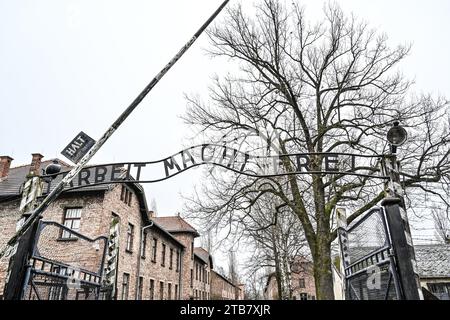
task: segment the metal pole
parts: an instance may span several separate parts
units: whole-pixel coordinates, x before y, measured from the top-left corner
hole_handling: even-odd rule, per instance
[[[397,147],[391,144],[391,153],[388,159],[388,164],[385,163],[386,169],[390,178],[388,188],[388,193],[389,197],[383,200],[382,204],[386,211],[386,216],[389,228],[398,270],[401,285],[401,289],[402,298],[406,300],[423,300],[423,296],[420,284],[414,250],[406,208],[404,197],[404,191],[401,185],[400,176],[400,164],[397,158]]]
[[[0,259],[7,253],[11,252],[18,240],[30,227],[36,220],[47,208],[62,192],[65,186],[70,183],[73,178],[80,172],[87,163],[97,152],[119,127],[161,79],[183,55],[217,16],[227,4],[230,0],[225,0],[221,5],[205,23],[200,28],[187,43],[153,79],[138,96],[106,131],[103,135],[93,146],[90,150],[79,162],[60,182],[53,190],[32,213],[22,226],[8,242],[4,248],[0,251]]]

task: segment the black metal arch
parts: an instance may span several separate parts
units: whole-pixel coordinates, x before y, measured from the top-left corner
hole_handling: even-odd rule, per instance
[[[190,169],[203,165],[210,165],[217,166],[236,173],[255,178],[270,178],[295,175],[335,175],[352,176],[385,180],[390,178],[379,173],[381,170],[376,167],[364,167],[360,168],[356,167],[352,170],[347,170],[343,171],[333,170],[309,171],[304,163],[299,167],[294,165],[294,170],[289,172],[262,172],[254,169],[260,169],[268,163],[275,163],[287,159],[291,161],[299,161],[299,159],[309,159],[314,156],[322,156],[322,158],[343,156],[346,157],[352,157],[353,161],[357,158],[382,159],[383,155],[373,155],[346,153],[337,153],[333,152],[325,153],[298,153],[263,156],[253,156],[248,153],[223,145],[215,144],[203,144],[190,147],[172,155],[156,161],[138,162],[129,162],[111,163],[99,165],[87,166],[79,173],[79,179],[80,183],[65,188],[65,190],[73,190],[91,186],[105,185],[116,183],[154,183],[163,181],[176,176]],[[140,172],[152,165],[161,165],[160,169],[164,168],[166,176],[153,178],[142,178]],[[41,177],[47,180],[65,176],[71,171],[64,171],[54,175],[43,175]],[[208,148],[213,151],[213,156],[205,160],[205,150]],[[129,171],[133,168],[139,168],[137,177],[133,177]],[[374,172],[378,174],[359,173],[358,170],[368,170]],[[114,172],[110,179],[103,179],[107,171],[109,173]],[[98,171],[102,171],[103,180],[97,178]],[[93,181],[88,181],[88,178],[82,177],[83,173],[89,177],[93,178]],[[125,171],[118,174],[118,169],[128,168]],[[253,168],[244,168],[248,162]],[[267,162],[263,163],[258,163],[262,160]],[[187,157],[189,166],[185,161]],[[117,172],[117,177],[113,174]],[[168,167],[172,172],[169,173]],[[238,157],[241,161],[237,161]]]

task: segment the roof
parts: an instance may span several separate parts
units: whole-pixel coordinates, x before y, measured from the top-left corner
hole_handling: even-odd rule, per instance
[[[0,180],[0,200],[16,198],[21,196],[23,186],[29,173],[31,164],[10,168],[8,176]],[[61,171],[51,183],[50,190],[52,190],[63,179],[64,173],[69,171],[74,167],[57,158],[56,158],[40,162],[38,173],[42,173],[42,170],[55,161],[61,165]],[[145,194],[142,185],[135,183],[126,183],[137,193],[141,214],[145,224],[151,223],[148,216],[148,211]],[[93,185],[71,190],[66,190],[65,193],[74,193],[110,190],[112,186],[117,184],[110,183],[112,184]],[[110,182],[111,173],[112,167],[104,167],[108,170],[105,175],[106,179],[105,182]],[[79,186],[79,180],[76,176],[72,181],[73,187]],[[95,168],[88,168],[82,169],[90,172],[90,177],[93,177]],[[44,182],[44,197],[48,189],[48,185]],[[72,188],[69,184],[66,189]]]
[[[30,164],[16,167],[10,168],[8,176],[0,180],[0,198],[19,196],[21,195],[24,182],[25,182],[30,170]],[[59,159],[49,159],[51,160],[42,161],[39,168],[38,172],[40,173],[50,164],[54,161],[58,162],[61,166],[61,173],[72,169],[72,166]],[[89,186],[78,189],[73,190],[69,190],[66,192],[73,192],[101,190],[105,190],[109,189],[110,185],[98,185],[96,186]],[[58,182],[62,180],[63,176],[64,175],[60,174],[51,182],[51,190],[56,186]],[[73,185],[74,187],[78,186],[78,180],[76,177],[73,181]],[[44,184],[44,192],[47,190],[47,186],[48,185]],[[85,169],[88,170],[95,170],[93,169]],[[93,176],[93,173],[90,175]],[[108,174],[105,176],[109,176]]]
[[[200,259],[207,264],[209,263],[211,264],[211,268],[213,268],[212,265],[212,258],[208,251],[200,247],[196,247],[195,249],[194,247],[194,255],[198,257]]]
[[[440,244],[438,245],[418,245],[414,246],[419,275],[420,277],[425,278],[445,278],[450,277],[450,244]]]
[[[215,274],[230,284],[235,287],[236,285],[232,283],[234,282],[230,281],[232,280],[228,278],[217,271],[215,270],[211,270],[211,272]]]
[[[199,237],[199,234],[195,228],[193,227],[187,222],[182,218],[178,216],[171,216],[167,217],[155,217],[151,219],[154,221],[169,232],[172,233],[193,233],[195,237]]]
[[[150,218],[153,224],[153,227],[156,227],[162,233],[167,236],[167,237],[181,246],[184,251],[185,246],[177,239],[165,229],[160,225],[156,222],[155,223],[154,218]]]
[[[26,177],[29,173],[31,164],[10,168],[8,176],[4,178],[0,179],[0,197],[4,197],[19,196],[22,190],[21,191],[22,186],[26,179]],[[48,164],[52,163],[52,160],[49,160],[41,162],[40,169],[45,168]],[[62,168],[65,163],[60,162]]]

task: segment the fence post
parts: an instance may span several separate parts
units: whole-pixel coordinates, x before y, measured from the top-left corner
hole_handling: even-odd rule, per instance
[[[344,300],[350,300],[350,296],[347,287],[348,287],[346,273],[346,269],[350,264],[350,258],[348,254],[348,247],[347,218],[346,208],[337,207],[335,213],[336,211],[337,228],[339,240],[341,257],[340,271],[342,272],[342,294]]]
[[[414,255],[414,250],[405,209],[401,206],[403,201],[399,198],[386,198],[381,203],[386,211],[386,217],[390,234],[398,272],[403,294],[402,299],[407,300],[418,300],[423,299],[420,284],[419,277],[417,271],[417,266]]]
[[[31,228],[26,231],[18,243],[14,254],[10,257],[6,282],[4,290],[4,300],[21,300],[23,295],[25,286],[28,275],[27,269],[29,268],[29,261],[32,254],[34,245],[36,240],[37,232],[40,225],[38,220]]]

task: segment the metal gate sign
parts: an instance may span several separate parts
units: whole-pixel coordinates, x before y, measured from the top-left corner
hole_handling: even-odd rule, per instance
[[[92,148],[96,141],[90,137],[82,131],[67,145],[61,153],[75,164],[79,162],[84,155]]]
[[[185,149],[173,155],[157,161],[117,163],[89,166],[85,167],[69,184],[69,188],[78,188],[95,185],[115,183],[154,183],[168,179],[192,168],[202,165],[212,165],[244,175],[252,177],[269,177],[304,174],[310,175],[315,174],[342,174],[352,176],[359,176],[385,180],[389,178],[381,175],[379,165],[381,156],[343,153],[302,153],[284,154],[272,156],[258,156],[222,145],[212,144],[204,144]],[[321,171],[312,171],[313,156],[315,161],[321,160],[322,167]],[[69,171],[59,173],[52,183],[58,183]]]

